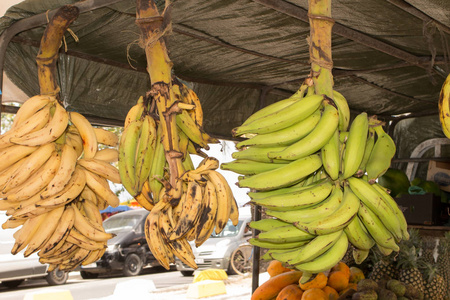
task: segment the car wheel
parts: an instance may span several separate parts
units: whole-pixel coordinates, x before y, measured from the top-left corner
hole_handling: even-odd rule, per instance
[[[65,272],[58,269],[55,269],[50,272],[49,272],[45,278],[49,285],[60,285],[65,284],[68,279],[68,272]]]
[[[15,288],[19,286],[22,282],[24,282],[23,278],[22,280],[18,280],[6,281],[2,282],[3,285],[9,288]]]
[[[230,259],[230,264],[228,269],[228,273],[232,275],[241,275],[252,272],[252,258],[253,250],[252,246],[248,245],[241,245],[235,250],[233,252]]]
[[[180,271],[183,276],[192,276],[194,272],[195,271]]]
[[[142,270],[143,266],[143,263],[141,259],[137,254],[133,253],[127,256],[124,263],[123,274],[126,276],[135,276],[139,275]]]
[[[99,275],[100,274],[94,273],[92,273],[84,271],[80,271],[80,274],[83,279],[94,279],[98,277]]]

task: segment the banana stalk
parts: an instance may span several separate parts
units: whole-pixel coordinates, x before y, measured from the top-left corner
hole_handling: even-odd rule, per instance
[[[152,87],[150,93],[156,101],[157,106],[163,133],[163,143],[166,156],[169,166],[170,175],[169,182],[172,189],[167,191],[175,198],[179,198],[181,194],[181,188],[178,188],[179,184],[178,179],[180,175],[184,172],[182,161],[183,156],[179,148],[176,121],[176,113],[180,110],[175,103],[174,93],[172,91],[171,75],[172,65],[163,37],[165,28],[164,17],[159,12],[153,0],[137,0],[136,8],[137,12],[136,21],[141,31],[141,35],[146,55],[148,65],[147,69],[151,80]]]
[[[57,97],[58,99],[60,88],[57,83],[56,68],[56,64],[58,57],[58,53],[64,33],[72,22],[79,16],[79,10],[76,6],[66,5],[57,11],[46,28],[40,43],[40,48],[36,60],[38,67],[38,76],[41,95],[49,95]]]
[[[331,47],[331,38],[332,28],[334,21],[331,17],[331,0],[310,0],[308,14],[310,22],[310,48],[311,72],[315,88],[315,94],[320,95],[325,95],[333,99],[333,79],[331,70],[333,66]]]

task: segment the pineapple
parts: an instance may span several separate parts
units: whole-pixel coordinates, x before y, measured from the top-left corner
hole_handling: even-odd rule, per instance
[[[414,286],[418,289],[420,293],[424,294],[424,282],[422,274],[419,268],[423,263],[423,258],[419,257],[419,253],[422,246],[422,240],[419,234],[419,231],[411,229],[409,232],[410,234],[410,239],[406,241],[404,240],[399,243],[400,249],[398,257],[398,261],[397,266],[399,270],[399,275],[398,280],[405,284],[409,284]]]
[[[399,275],[398,280],[405,284],[409,284],[416,287],[422,294],[424,291],[424,282],[422,274],[419,269],[420,263],[420,258],[418,254],[418,251],[415,246],[401,245],[400,250],[398,263],[397,265],[400,271]]]
[[[450,243],[450,232],[447,232],[444,238],[440,238],[438,247],[437,268],[437,273],[441,276],[442,276],[446,285],[446,289],[448,294],[447,296],[449,300],[450,298]]]
[[[436,245],[436,238],[434,237],[426,236],[422,238],[423,243],[422,256],[424,262],[427,263],[432,264],[436,263],[434,254],[435,253]]]
[[[369,278],[374,280],[377,282],[383,279],[398,279],[399,272],[395,266],[395,255],[393,254],[386,256],[381,253],[375,246],[372,250],[371,260],[373,264],[371,273],[369,274]]]
[[[437,274],[437,265],[429,263],[425,263],[425,267],[423,272],[426,279],[425,283],[424,296],[424,300],[445,300],[447,295],[447,287],[446,283],[441,275]]]

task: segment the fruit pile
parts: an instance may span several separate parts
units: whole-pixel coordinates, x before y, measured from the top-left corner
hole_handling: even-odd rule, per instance
[[[231,190],[225,178],[215,170],[220,166],[218,160],[203,153],[200,148],[208,149],[208,143],[218,142],[202,130],[203,118],[202,109],[197,94],[174,77],[170,87],[176,101],[171,111],[176,113],[176,134],[170,137],[177,142],[178,150],[172,152],[181,162],[175,172],[180,175],[175,180],[176,186],[171,185],[170,180],[173,173],[168,161],[170,157],[163,141],[163,133],[168,131],[164,126],[157,108],[156,99],[149,93],[146,98],[141,97],[128,113],[119,147],[119,170],[123,185],[132,196],[145,208],[150,211],[145,228],[145,233],[152,253],[164,267],[168,269],[176,256],[193,269],[197,268],[189,241],[195,241],[195,245],[199,246],[208,239],[212,232],[220,233],[230,218],[235,226],[238,221],[238,207]],[[199,155],[205,157],[195,169],[190,154]]]
[[[351,299],[351,295],[356,292],[359,282],[365,280],[362,271],[355,267],[348,267],[345,263],[340,262],[331,268],[330,272],[323,272],[319,273],[312,279],[306,282],[301,282],[302,271],[294,270],[285,267],[280,261],[272,260],[269,264],[267,271],[270,276],[270,278],[255,290],[252,296],[251,300],[263,300],[267,299],[288,300],[295,299],[308,300]]]
[[[113,133],[101,128],[94,128],[85,117],[76,112],[67,112],[54,96],[39,95],[28,99],[18,110],[10,130],[0,136],[0,149],[2,160],[0,167],[0,209],[5,210],[9,218],[1,228],[15,228],[22,226],[14,235],[15,243],[11,252],[15,254],[25,249],[24,256],[37,252],[42,263],[48,263],[51,270],[57,267],[61,270],[71,270],[81,264],[88,264],[96,261],[102,256],[106,248],[106,241],[114,236],[105,232],[102,226],[102,219],[99,210],[104,209],[109,205],[116,207],[119,203],[119,199],[109,187],[108,180],[120,184],[119,172],[111,163],[118,160],[117,144],[119,138]],[[99,150],[100,143],[104,149]]]
[[[258,237],[250,240],[251,244],[268,249],[267,257],[281,261],[290,267],[303,271],[304,281],[308,276],[328,270],[343,258],[350,242],[354,247],[353,255],[358,262],[362,262],[368,255],[371,248],[375,246],[387,255],[394,251],[399,251],[398,243],[408,237],[406,220],[394,200],[385,189],[376,182],[377,178],[386,172],[395,153],[395,143],[383,129],[383,123],[365,113],[358,114],[350,125],[350,112],[345,98],[335,90],[332,99],[322,95],[316,95],[311,80],[306,80],[295,95],[263,108],[248,118],[241,126],[234,129],[234,135],[247,138],[235,145],[240,151],[233,153],[234,161],[222,164],[220,168],[241,174],[238,183],[240,187],[250,188],[251,203],[263,207],[267,215],[273,217],[250,223],[251,227],[260,231]]]

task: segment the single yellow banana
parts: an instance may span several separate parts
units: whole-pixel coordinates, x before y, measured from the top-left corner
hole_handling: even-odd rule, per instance
[[[96,137],[98,143],[101,144],[112,147],[117,147],[119,142],[119,137],[113,132],[107,130],[103,128],[94,127],[93,129],[95,133]]]
[[[77,161],[78,165],[79,165],[90,171],[111,181],[115,183],[121,183],[121,181],[118,169],[109,163],[104,161],[93,158],[91,159],[82,158]]]
[[[78,156],[74,148],[67,144],[64,144],[61,149],[61,161],[58,169],[55,175],[48,185],[46,190],[40,195],[43,198],[49,197],[56,194],[63,190],[64,186],[68,183],[76,167]]]
[[[71,123],[76,127],[81,137],[83,142],[84,158],[93,158],[98,150],[98,144],[95,131],[93,127],[90,123],[84,116],[79,113],[75,112],[70,112],[69,115]]]

